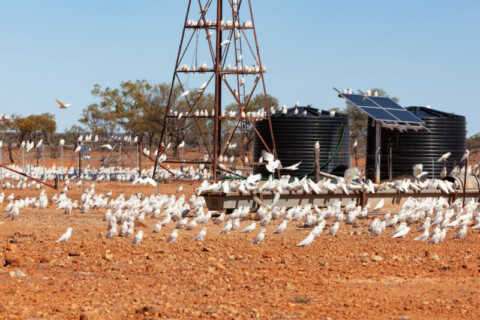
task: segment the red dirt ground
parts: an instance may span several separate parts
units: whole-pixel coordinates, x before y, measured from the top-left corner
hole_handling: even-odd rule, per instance
[[[78,209],[68,216],[50,204],[47,210],[22,209],[18,221],[7,220],[5,212],[0,219],[0,290],[1,294],[0,319],[44,318],[49,319],[244,319],[248,318],[275,319],[478,319],[480,315],[478,296],[480,292],[479,251],[480,233],[468,233],[466,240],[448,240],[442,244],[432,245],[413,241],[414,234],[409,234],[406,239],[391,239],[387,234],[377,238],[370,237],[364,230],[372,218],[360,222],[357,227],[343,225],[336,237],[327,236],[325,232],[308,247],[300,248],[295,247],[310,231],[299,227],[297,222],[290,223],[285,234],[275,235],[271,233],[279,221],[268,226],[265,241],[259,245],[250,244],[260,229],[251,234],[232,233],[227,235],[217,234],[221,226],[207,225],[207,238],[202,244],[190,241],[201,228],[192,231],[180,230],[178,243],[165,243],[174,226],[173,222],[158,234],[151,233],[156,220],[147,217],[144,224],[136,223],[136,231],[144,229],[144,239],[141,245],[132,245],[129,238],[105,239],[106,223],[101,221],[106,209],[91,210],[88,214],[80,213]],[[133,187],[127,184],[97,184],[96,193],[105,193],[113,188],[115,197],[122,193],[141,192],[146,195],[157,192],[155,187]],[[70,225],[75,232],[68,243],[54,242]],[[179,182],[160,186],[161,193],[172,193],[178,188]],[[15,191],[16,197],[38,195],[38,191]],[[190,195],[197,184],[184,182],[184,192]],[[69,191],[69,196],[79,200],[80,189]],[[12,276],[19,269],[25,273],[25,277]],[[353,233],[357,228],[363,231],[358,236]],[[50,198],[55,190],[47,190]],[[242,228],[251,221],[243,221]]]

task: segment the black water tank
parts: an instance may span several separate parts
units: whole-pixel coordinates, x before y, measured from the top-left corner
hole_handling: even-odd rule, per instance
[[[431,132],[425,130],[401,132],[382,128],[381,153],[381,180],[388,179],[390,169],[393,178],[401,176],[411,176],[413,172],[413,165],[423,163],[423,170],[428,172],[428,178],[440,178],[440,174],[443,168],[443,163],[438,163],[437,159],[447,152],[452,153],[447,162],[448,173],[452,170],[455,162],[458,164],[464,153],[466,146],[466,122],[465,117],[424,107],[408,107],[406,109],[424,121],[426,126]],[[368,118],[366,171],[367,177],[373,180],[375,175],[375,127],[372,127],[372,119]],[[390,151],[392,156],[390,162]]]
[[[314,155],[313,151],[315,143],[319,140],[320,146],[320,165],[323,166],[322,171],[340,175],[349,167],[350,160],[349,147],[349,121],[347,116],[337,112],[331,115],[329,111],[323,111],[310,107],[294,107],[287,110],[286,115],[278,111],[271,118],[277,151],[277,155],[284,168],[302,161],[298,171],[281,170],[281,174],[299,177],[306,175],[313,175],[313,169]],[[268,120],[263,120],[255,123],[256,128],[269,147],[273,151]],[[258,162],[261,156],[261,152],[266,149],[263,143],[255,132],[254,143],[254,161]],[[254,173],[261,173],[265,178],[271,174],[263,166],[254,166]]]

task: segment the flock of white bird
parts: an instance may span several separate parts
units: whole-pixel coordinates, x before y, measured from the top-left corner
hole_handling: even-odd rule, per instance
[[[92,209],[106,210],[103,219],[106,223],[106,238],[133,237],[132,244],[141,244],[144,230],[139,230],[134,237],[136,221],[143,222],[147,219],[157,220],[152,231],[157,234],[168,224],[175,224],[175,228],[166,241],[175,242],[179,237],[179,230],[191,231],[203,226],[193,240],[201,241],[206,238],[208,224],[223,225],[219,233],[228,234],[233,232],[252,233],[258,224],[263,227],[276,223],[274,234],[284,233],[290,224],[301,225],[312,229],[308,236],[296,246],[308,246],[322,234],[328,223],[332,225],[327,235],[336,235],[342,226],[348,224],[357,227],[356,219],[366,219],[369,212],[369,204],[362,208],[354,200],[342,208],[340,201],[335,201],[331,206],[321,209],[311,204],[289,208],[276,205],[282,194],[298,191],[316,194],[339,192],[347,194],[358,191],[373,193],[383,190],[395,190],[399,192],[440,191],[446,194],[455,192],[455,183],[438,179],[419,179],[425,176],[422,165],[415,165],[414,171],[415,180],[405,179],[375,184],[370,180],[364,181],[358,179],[358,170],[347,170],[345,177],[339,177],[336,181],[322,180],[317,183],[306,177],[301,179],[288,176],[262,181],[260,174],[250,175],[245,180],[240,180],[212,182],[210,173],[205,170],[191,168],[191,175],[197,175],[197,180],[203,180],[197,189],[197,193],[187,200],[181,186],[177,191],[177,195],[153,195],[145,197],[141,194],[132,195],[128,198],[123,194],[114,199],[111,191],[105,195],[95,193],[95,181],[83,192],[79,201],[70,199],[67,194],[71,188],[80,186],[81,180],[74,185],[67,179],[63,190],[49,199],[43,189],[37,197],[28,197],[17,200],[12,192],[6,199],[4,193],[0,193],[0,206],[5,201],[9,202],[3,210],[9,218],[18,219],[22,208],[34,208],[45,211],[50,205],[68,214],[77,209],[86,214]],[[405,238],[409,233],[422,232],[413,240],[439,243],[445,240],[449,230],[459,229],[452,238],[464,239],[470,226],[472,230],[480,229],[479,203],[473,200],[463,207],[460,199],[451,204],[444,197],[423,199],[409,198],[395,215],[390,212],[385,213],[382,218],[375,218],[369,225],[367,230],[371,236],[378,236],[386,233],[388,228],[392,228],[391,238]],[[252,194],[266,192],[276,194],[271,204],[266,204],[254,195],[254,199],[258,205],[256,212],[251,212],[250,207],[239,207],[230,214],[209,211],[202,195],[209,192],[214,192]],[[133,170],[126,180],[136,184],[149,184],[156,186],[158,182],[151,178],[153,167],[139,175]],[[280,161],[264,150],[261,161],[265,161],[267,170],[272,172],[282,167]],[[4,178],[18,179],[16,183],[10,184],[17,189],[24,189],[28,187],[27,181],[12,172],[10,177]],[[266,236],[266,229],[264,227],[251,243],[260,244]],[[72,227],[56,241],[68,241],[72,234]],[[104,168],[102,172],[105,176],[123,168]],[[385,205],[382,198],[372,210],[376,213]],[[471,173],[478,173],[478,167],[466,169]],[[284,169],[297,170],[299,163]],[[446,154],[437,161],[445,161],[450,155]],[[48,174],[53,176],[56,171],[54,167]],[[456,168],[453,170],[459,173],[464,169]],[[180,171],[180,175],[185,175],[185,171]],[[464,158],[468,159],[468,150]],[[240,226],[246,222],[247,226]]]
[[[327,181],[322,181],[318,184],[306,179],[289,183],[285,180],[272,180],[259,184],[259,176],[252,176],[244,183],[223,181],[220,185],[232,189],[245,187],[254,190],[270,190],[276,193],[275,198],[271,204],[266,204],[255,196],[259,209],[255,212],[250,212],[250,207],[240,207],[227,216],[223,211],[215,218],[216,212],[208,211],[203,197],[195,195],[187,200],[180,187],[178,191],[179,196],[173,195],[152,195],[148,197],[138,194],[126,198],[123,194],[113,199],[111,191],[105,195],[95,193],[95,182],[82,195],[79,202],[68,197],[69,188],[65,187],[60,194],[55,194],[50,200],[43,189],[37,197],[27,197],[23,199],[15,199],[14,193],[4,199],[4,194],[0,193],[0,204],[6,201],[10,202],[3,210],[9,218],[18,219],[22,208],[33,208],[44,210],[52,206],[70,215],[74,209],[88,215],[92,209],[106,210],[103,216],[106,225],[105,238],[132,237],[132,244],[141,244],[144,231],[140,229],[135,235],[135,221],[144,222],[147,218],[156,221],[152,233],[159,233],[166,225],[176,225],[166,242],[174,242],[178,240],[180,230],[187,232],[199,229],[201,230],[192,240],[201,241],[207,237],[208,226],[223,225],[219,234],[229,234],[234,232],[253,233],[259,224],[262,228],[251,243],[260,244],[267,235],[265,227],[271,224],[277,225],[272,234],[283,234],[289,226],[295,224],[295,230],[299,225],[312,229],[306,238],[299,242],[296,246],[308,246],[317,238],[321,236],[327,224],[331,226],[326,235],[335,236],[341,228],[348,224],[358,228],[358,234],[362,231],[356,219],[368,219],[369,205],[362,207],[352,201],[342,208],[340,201],[336,201],[329,207],[322,209],[310,204],[290,208],[277,206],[281,190],[298,190],[305,186],[333,191],[326,186]],[[452,238],[463,239],[466,235],[469,227],[473,230],[480,229],[480,215],[478,211],[479,202],[471,201],[464,208],[460,199],[449,205],[445,198],[430,198],[422,200],[409,198],[394,216],[389,211],[380,218],[375,218],[369,225],[367,231],[373,236],[381,236],[391,227],[391,238],[405,238],[409,233],[420,232],[413,240],[439,243],[447,239],[447,231],[457,229]],[[203,182],[197,190],[200,195],[203,191],[214,190],[219,185]],[[68,241],[72,234],[72,228],[68,228],[67,232],[56,241]],[[375,213],[383,207],[385,201],[381,200],[373,209]],[[247,223],[242,228],[241,223]]]

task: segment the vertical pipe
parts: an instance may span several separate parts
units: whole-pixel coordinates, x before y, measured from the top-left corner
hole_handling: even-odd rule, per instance
[[[435,160],[436,159],[432,158],[432,179],[435,179]]]
[[[32,153],[30,153],[30,163],[29,167],[30,183],[29,181],[30,185],[30,188],[32,188],[32,181],[33,181],[31,177],[32,177]]]
[[[64,174],[64,162],[63,164],[64,156],[63,152],[64,148],[63,150],[64,146],[62,144],[61,147],[61,172],[62,178]],[[63,177],[62,179],[63,181]]]
[[[183,173],[184,169],[184,146],[182,149],[182,159],[181,170]]]
[[[381,157],[380,153],[381,149],[381,125],[379,121],[376,121],[376,126],[375,147],[376,152],[375,163],[375,183],[378,184],[380,183],[380,169],[381,165],[380,163]]]
[[[315,144],[314,151],[314,182],[317,183],[320,181],[320,145],[318,142]],[[318,143],[318,148],[317,146]]]
[[[141,174],[142,166],[142,162],[143,144],[141,141],[138,146],[139,154],[139,158],[138,173],[140,177]]]
[[[393,178],[393,166],[392,168],[393,164],[392,152],[392,148],[390,145],[389,152],[389,179],[392,180]]]
[[[43,178],[42,180],[46,181],[46,176],[45,159],[45,145],[42,145],[42,152],[43,168]]]
[[[464,162],[464,169],[465,173],[464,175],[463,192],[463,208],[465,205],[466,198],[467,180],[467,173],[468,169],[469,159],[467,158]]]
[[[80,157],[81,161],[81,169],[82,187],[82,193],[86,192],[85,191],[85,162],[83,148],[83,142],[81,145]]]
[[[216,169],[220,150],[221,140],[221,124],[219,116],[221,113],[221,73],[220,75],[222,60],[222,49],[221,45],[222,39],[222,28],[221,24],[222,18],[222,6],[223,0],[217,0],[217,12],[216,35],[215,77],[215,105],[213,143],[213,180],[217,182],[217,173]]]
[[[139,145],[137,142],[136,147],[136,168],[138,171],[139,165]]]

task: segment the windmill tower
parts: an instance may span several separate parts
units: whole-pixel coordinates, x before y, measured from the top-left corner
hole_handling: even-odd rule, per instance
[[[206,154],[201,161],[183,161],[183,163],[209,164],[213,165],[214,180],[217,181],[217,171],[234,136],[240,134],[241,154],[240,161],[245,165],[252,165],[246,155],[244,143],[244,135],[247,129],[256,131],[267,150],[276,156],[276,151],[264,78],[266,68],[261,61],[252,9],[251,0],[189,0],[169,94],[154,170],[154,176],[159,158],[168,150],[168,130],[173,127],[178,128],[188,122],[197,132]],[[273,151],[268,146],[255,128],[254,121],[269,120]],[[248,106],[257,88],[265,96],[265,109],[253,112]],[[228,112],[222,104],[222,100],[231,101]],[[210,105],[205,104],[212,87],[214,92],[210,96]],[[211,129],[206,131],[202,123],[208,122]],[[199,82],[194,84],[196,78],[204,78]],[[175,122],[169,125],[169,121]]]

